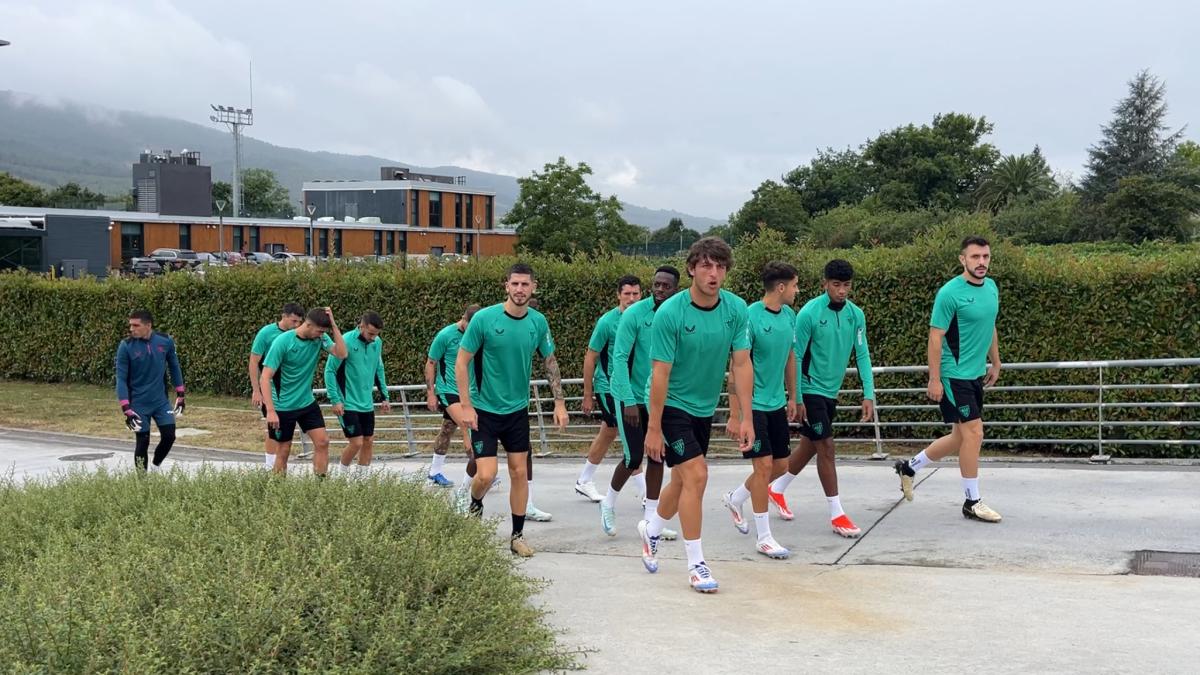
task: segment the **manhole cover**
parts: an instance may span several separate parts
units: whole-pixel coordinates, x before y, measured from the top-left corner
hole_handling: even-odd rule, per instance
[[[109,452],[105,453],[86,453],[74,454],[60,457],[59,461],[93,461],[105,459],[113,457],[115,453]]]
[[[1200,578],[1200,553],[1189,553],[1142,550],[1134,553],[1131,565],[1131,572],[1136,575],[1146,575]]]

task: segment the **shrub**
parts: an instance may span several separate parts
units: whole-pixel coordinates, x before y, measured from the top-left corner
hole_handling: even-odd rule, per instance
[[[536,584],[519,574],[486,525],[453,513],[447,503],[410,482],[388,477],[361,482],[292,478],[280,481],[265,475],[202,468],[196,475],[74,474],[62,480],[0,485],[5,517],[0,523],[0,659],[11,672],[261,673],[374,672],[447,673],[531,672],[572,666],[572,657],[556,645],[554,632],[543,623],[543,612],[529,601]]]

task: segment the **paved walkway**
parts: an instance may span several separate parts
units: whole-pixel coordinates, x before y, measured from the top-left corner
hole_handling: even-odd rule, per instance
[[[741,462],[721,462],[711,467],[703,547],[722,591],[709,597],[688,590],[681,542],[663,543],[660,573],[649,576],[641,566],[635,526],[640,510],[630,485],[618,506],[619,532],[611,539],[600,531],[597,507],[572,493],[579,460],[538,462],[535,472],[537,506],[554,514],[554,522],[527,524],[527,537],[540,552],[525,564],[526,573],[549,580],[541,598],[567,644],[590,650],[583,662],[594,672],[733,672],[737,671],[814,672],[1196,672],[1200,649],[1194,633],[1200,614],[1200,579],[1128,575],[1131,552],[1142,549],[1200,552],[1200,468],[1055,465],[984,465],[981,484],[988,502],[1006,517],[998,526],[963,520],[958,475],[953,463],[922,474],[914,503],[900,503],[896,478],[887,466],[852,462],[839,469],[844,506],[867,534],[858,540],[845,540],[830,532],[815,471],[802,474],[788,491],[798,518],[791,523],[771,518],[776,538],[795,552],[789,561],[770,561],[754,553],[753,537],[736,534],[719,502],[719,494],[737,484],[748,470]],[[47,474],[66,466],[130,466],[130,448],[120,443],[16,432],[0,432],[0,470],[19,479]],[[247,455],[184,450],[172,455],[174,462],[239,461]],[[488,516],[502,516],[500,532],[507,532],[507,481],[487,502]],[[390,470],[419,471],[419,461],[383,462]],[[81,462],[60,461],[61,457],[92,453],[112,455]],[[462,460],[450,460],[450,478],[458,479]],[[596,478],[604,484],[612,468],[607,463]]]

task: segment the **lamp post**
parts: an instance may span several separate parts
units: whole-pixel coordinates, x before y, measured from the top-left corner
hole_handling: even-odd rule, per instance
[[[312,203],[306,204],[306,210],[309,216],[309,243],[307,255],[311,257],[315,257],[314,226],[316,205]]]
[[[226,205],[226,200],[220,199],[215,202],[218,209],[219,220],[218,227],[218,246],[219,252],[223,261],[225,260],[224,250],[223,229],[223,212]]]

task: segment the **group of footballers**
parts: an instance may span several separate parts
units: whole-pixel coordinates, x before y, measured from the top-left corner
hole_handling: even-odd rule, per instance
[[[832,431],[847,365],[852,355],[862,384],[861,423],[874,418],[875,397],[864,311],[849,299],[855,271],[847,260],[832,260],[824,267],[823,292],[794,311],[799,279],[795,267],[772,261],[762,268],[763,297],[751,304],[721,286],[733,264],[732,249],[719,238],[703,238],[691,246],[685,263],[691,286],[680,291],[680,271],[668,265],[656,269],[647,298],[637,276],[619,278],[616,305],[597,320],[585,353],[583,413],[600,415],[601,426],[575,484],[575,492],[598,504],[601,528],[609,537],[617,534],[617,497],[632,477],[644,499],[637,526],[645,570],[658,572],[658,542],[679,536],[665,525],[678,515],[692,589],[708,594],[719,589],[701,547],[702,510],[708,479],[706,458],[719,396],[726,391],[730,411],[725,430],[751,465],[747,478],[720,498],[739,534],[750,532],[743,505],[750,500],[759,553],[780,560],[791,553],[772,537],[768,508],[772,503],[784,521],[793,517],[783,493],[813,457],[829,509],[831,530],[844,537],[861,534],[840,503]],[[549,322],[534,306],[537,284],[531,267],[518,262],[505,274],[505,302],[482,308],[473,304],[434,337],[425,362],[426,404],[443,415],[428,478],[434,486],[454,487],[444,472],[446,451],[460,429],[469,458],[456,501],[464,512],[480,517],[485,496],[498,482],[498,448],[505,451],[510,484],[511,552],[526,558],[535,552],[524,536],[524,520],[550,520],[533,502],[529,409],[532,359],[540,356],[554,400],[553,423],[562,430],[569,421]],[[362,470],[371,463],[377,388],[385,411],[390,410],[380,334],[384,324],[376,312],[366,312],[343,337],[329,308],[306,309],[289,302],[278,320],[258,330],[247,361],[253,401],[266,419],[265,465],[285,474],[296,425],[312,440],[314,473],[327,473],[329,440],[311,382],[322,351],[329,352],[324,371],[327,394],[348,443],[340,458],[341,471]],[[950,454],[958,454],[964,494],[963,516],[988,523],[1002,518],[980,500],[978,474],[984,388],[996,382],[1001,368],[995,324],[999,306],[997,286],[987,275],[991,261],[988,241],[972,236],[962,241],[959,259],[964,271],[938,290],[929,324],[927,393],[953,430],[910,459],[894,463],[904,498],[911,501],[916,471]],[[159,425],[161,439],[149,470],[157,470],[174,440],[174,418],[184,410],[184,385],[172,339],[154,331],[149,313],[140,310],[129,317],[130,334],[117,351],[117,392],[128,426],[136,433],[136,466],[147,468],[150,418]],[[619,436],[624,453],[601,496],[593,479],[610,445]],[[168,368],[177,394],[173,409],[162,386]],[[798,427],[799,443],[792,449],[792,425]]]

